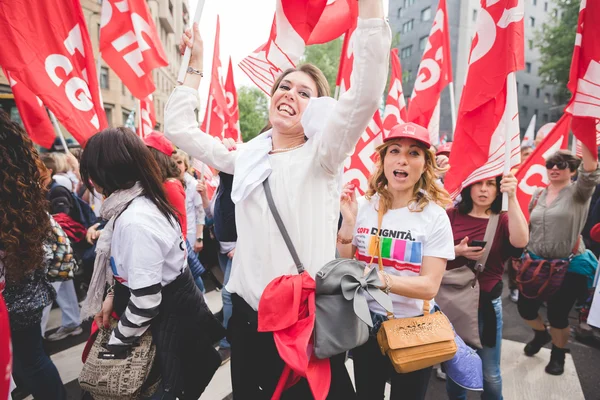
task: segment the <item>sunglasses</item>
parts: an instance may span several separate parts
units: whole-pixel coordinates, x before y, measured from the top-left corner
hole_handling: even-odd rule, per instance
[[[546,168],[549,169],[553,169],[555,165],[559,170],[563,170],[565,169],[569,166],[568,162],[564,161],[555,162],[549,161],[547,161],[546,164]]]

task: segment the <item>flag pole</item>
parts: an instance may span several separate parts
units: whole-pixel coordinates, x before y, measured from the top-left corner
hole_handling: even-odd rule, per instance
[[[191,55],[191,48],[186,47],[180,68],[178,75],[177,82],[180,84],[182,84],[185,78]],[[201,18],[202,13],[205,1],[206,0],[198,0],[197,6],[195,11],[194,18],[191,25],[192,29],[192,42],[193,40],[193,27],[194,23],[199,23]]]
[[[338,85],[336,85],[334,95],[334,99],[338,100],[339,98],[339,94],[340,86]]]
[[[136,111],[138,114],[138,131],[137,133],[139,137],[144,138],[144,134],[142,124],[141,107],[141,103],[140,99],[136,98]]]
[[[450,94],[450,105],[451,109],[452,125],[452,133],[454,136],[454,134],[456,127],[456,113],[455,96],[454,85],[453,81],[450,81],[448,86]]]
[[[210,135],[211,127],[210,128],[212,109],[212,96],[213,95],[209,94],[207,106],[206,128],[207,132],[204,132]]]
[[[504,125],[505,133],[505,141],[504,168],[503,175],[509,174],[511,169],[510,163],[511,159],[511,149],[512,133],[510,129],[514,115],[509,112],[505,112],[502,123]],[[510,102],[517,102],[516,93],[516,77],[515,72],[510,72],[507,76],[506,80],[507,90],[506,107],[509,107]],[[502,197],[502,211],[508,211],[508,194],[505,192]]]
[[[573,140],[572,139],[571,149],[571,153],[574,155],[576,155],[577,151],[577,139],[573,133],[571,133]]]
[[[56,133],[59,137],[64,149],[65,153],[68,154],[69,152],[67,144],[62,132],[60,128],[57,120],[54,114],[51,110],[48,109],[48,113],[50,117],[53,126]]]

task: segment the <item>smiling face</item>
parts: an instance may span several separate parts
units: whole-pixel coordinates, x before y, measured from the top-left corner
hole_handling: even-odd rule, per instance
[[[403,139],[394,140],[387,149],[383,162],[384,172],[385,177],[388,183],[387,185],[389,192],[404,192],[409,191],[411,192],[420,179],[424,171],[426,162],[425,159],[425,150],[416,143],[415,139],[401,138]]]
[[[489,209],[496,198],[498,191],[495,178],[490,179],[478,182],[472,185],[471,186],[470,194],[474,205],[485,209],[485,210]]]
[[[306,73],[299,71],[295,71],[285,76],[282,80],[272,96],[269,112],[269,119],[274,129],[283,134],[299,134],[304,132],[301,122],[301,117],[309,102],[310,98],[317,96],[317,86],[311,77]]]

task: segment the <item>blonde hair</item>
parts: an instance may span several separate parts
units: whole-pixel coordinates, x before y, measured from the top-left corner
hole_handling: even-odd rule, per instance
[[[443,208],[452,203],[452,201],[447,191],[441,186],[437,182],[439,174],[445,172],[448,168],[439,168],[436,163],[434,152],[417,142],[419,146],[424,150],[425,160],[425,166],[424,171],[419,180],[413,187],[413,196],[408,204],[411,211],[416,212],[420,212],[432,201]],[[369,201],[375,194],[379,194],[383,204],[383,208],[384,213],[392,207],[393,195],[388,191],[387,186],[388,182],[384,172],[384,161],[388,148],[392,145],[398,143],[398,140],[390,140],[377,147],[378,159],[376,169],[369,179],[369,186],[365,196]]]
[[[66,154],[55,152],[43,154],[41,158],[44,164],[48,169],[52,170],[52,175],[61,174],[68,172],[70,170]]]
[[[189,155],[187,153],[180,149],[178,149],[173,153],[172,157],[179,157],[183,160],[186,172],[187,171],[189,171],[191,162],[190,161]]]

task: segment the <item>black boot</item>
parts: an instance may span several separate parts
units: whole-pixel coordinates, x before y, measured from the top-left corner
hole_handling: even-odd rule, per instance
[[[568,349],[558,347],[553,344],[552,348],[550,361],[545,368],[546,373],[553,375],[561,375],[564,373],[565,355],[568,351]]]
[[[540,331],[534,329],[535,337],[524,347],[524,353],[528,356],[532,356],[538,353],[542,347],[551,341],[551,337],[547,330]]]

